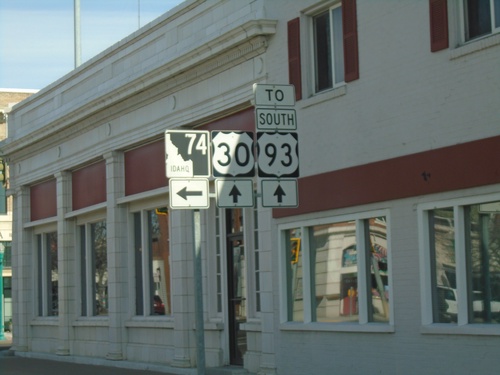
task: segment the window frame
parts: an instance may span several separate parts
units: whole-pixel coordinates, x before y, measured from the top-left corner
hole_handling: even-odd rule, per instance
[[[133,287],[133,316],[146,319],[154,318],[167,319],[172,317],[172,311],[164,313],[165,315],[154,314],[153,308],[152,304],[148,302],[147,296],[152,296],[151,292],[153,287],[151,282],[154,272],[151,265],[152,261],[152,249],[149,245],[150,237],[149,226],[150,220],[149,213],[156,209],[166,207],[168,208],[164,201],[156,201],[146,204],[132,204],[129,211],[131,234],[130,242],[133,261],[132,260],[134,278]],[[140,228],[141,240],[140,238],[141,247],[147,249],[147,251],[142,251],[141,266],[141,272],[137,271],[137,263],[135,255],[136,233],[136,214],[140,219]],[[140,302],[137,300],[138,296],[142,296],[142,314],[138,313],[137,304]],[[143,277],[139,284],[142,286],[142,291],[140,294],[137,290],[138,284],[137,276]],[[166,305],[172,306],[172,288],[168,297],[170,300],[170,304],[166,300],[162,302]],[[170,269],[170,286],[172,286],[172,269]],[[169,230],[171,225],[169,219]],[[170,216],[170,209],[167,214]]]
[[[494,12],[495,0],[489,0],[491,13],[490,16],[490,20],[491,32],[471,38],[467,36],[468,34],[468,26],[466,10],[466,2],[469,0],[462,0],[458,2],[459,17],[460,23],[460,39],[462,44],[473,43],[477,41],[491,36],[500,33],[500,23],[495,29],[495,16]]]
[[[421,277],[421,332],[431,334],[460,334],[483,335],[500,335],[500,324],[482,323],[474,323],[469,321],[468,299],[468,252],[464,228],[466,223],[465,210],[466,206],[490,202],[500,201],[500,193],[451,199],[419,204],[417,209],[419,245]],[[456,323],[434,323],[433,300],[434,277],[432,269],[434,264],[430,248],[429,211],[444,208],[453,208],[455,228],[454,240],[455,244],[457,311],[458,315]]]
[[[108,313],[99,315],[95,312],[95,304],[88,301],[95,301],[95,287],[91,281],[95,279],[95,255],[93,251],[92,236],[92,225],[102,222],[106,222],[106,238],[107,236],[107,217],[105,211],[97,211],[89,214],[77,217],[76,224],[76,247],[78,250],[78,257],[77,261],[79,273],[79,283],[78,288],[79,302],[78,317],[86,319],[108,319],[109,313],[109,284],[108,287]],[[107,252],[107,265],[109,275],[109,270],[108,251]],[[83,228],[86,236],[82,239],[82,228]],[[84,248],[82,250],[82,244],[84,244]]]
[[[333,27],[333,22],[331,18],[333,9],[342,8],[342,2],[339,0],[333,0],[325,3],[320,6],[309,9],[305,12],[307,19],[307,25],[309,45],[310,46],[309,53],[311,57],[307,63],[311,67],[310,72],[310,85],[312,96],[319,95],[338,89],[338,88],[346,85],[345,76],[344,56],[343,31],[340,40],[342,52],[342,63],[343,75],[342,80],[336,82],[335,71],[335,40]],[[331,64],[329,67],[332,78],[332,83],[331,87],[326,88],[319,90],[317,88],[317,75],[318,73],[316,57],[316,43],[315,18],[324,12],[328,12],[328,17],[330,29],[330,54]]]
[[[34,304],[34,308],[35,316],[39,318],[58,318],[59,314],[55,314],[49,310],[50,308],[50,302],[52,299],[52,293],[50,290],[50,277],[49,268],[50,252],[47,246],[48,240],[48,236],[55,233],[56,239],[58,238],[56,223],[34,228],[33,235],[33,243],[35,251],[34,257],[35,267],[35,286],[36,304]],[[59,264],[57,265],[58,278],[59,280]],[[59,300],[58,302],[58,310],[59,308]],[[59,263],[59,258],[57,261]]]
[[[374,332],[389,333],[394,332],[393,278],[392,271],[391,232],[390,212],[386,209],[381,209],[351,214],[329,216],[279,224],[278,229],[279,236],[278,240],[279,248],[280,328],[282,330],[313,331],[366,332]],[[388,293],[389,299],[389,322],[369,322],[369,294],[367,280],[370,265],[366,256],[366,248],[362,251],[358,250],[358,266],[357,277],[358,282],[359,322],[320,322],[312,320],[313,315],[312,306],[311,285],[314,281],[314,276],[311,272],[309,244],[309,227],[352,221],[356,221],[356,243],[360,244],[365,243],[365,229],[364,221],[377,217],[385,217],[387,225],[387,265],[390,276],[388,282],[389,289]],[[300,254],[303,258],[303,275],[304,309],[304,321],[298,322],[289,320],[288,313],[287,256],[287,230],[300,228],[302,232]]]

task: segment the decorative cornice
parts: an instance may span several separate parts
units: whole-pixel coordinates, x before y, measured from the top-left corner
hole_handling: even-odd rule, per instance
[[[57,118],[49,119],[37,129],[28,131],[8,139],[1,144],[2,152],[8,155],[21,152],[23,157],[56,146],[61,140],[87,132],[94,127],[101,126],[103,121],[124,113],[123,108],[130,111],[181,89],[192,85],[247,60],[264,53],[268,45],[267,38],[276,32],[277,21],[263,19],[249,21],[185,54],[151,70],[145,74],[137,75],[124,84],[110,79],[109,90],[105,92],[96,87],[95,92],[85,104],[78,106],[78,100],[73,107],[68,102],[61,105],[68,107],[66,113]],[[39,100],[44,103],[48,100],[60,100],[52,90],[46,94],[52,96],[47,98],[42,95]],[[107,63],[103,61],[101,69],[105,70],[111,61]],[[37,145],[37,150],[28,150],[33,144]],[[159,51],[159,56],[166,51]],[[83,95],[90,96],[87,91]]]

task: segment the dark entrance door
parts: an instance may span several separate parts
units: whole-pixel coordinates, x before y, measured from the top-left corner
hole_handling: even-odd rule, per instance
[[[246,332],[240,329],[241,325],[246,322],[246,264],[245,259],[246,255],[244,243],[242,209],[228,209],[226,212],[227,244],[228,286],[228,300],[229,334],[230,356],[230,363],[234,365],[243,365],[243,356],[247,348],[247,343]]]

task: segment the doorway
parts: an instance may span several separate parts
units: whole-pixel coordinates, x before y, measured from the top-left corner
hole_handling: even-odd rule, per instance
[[[241,325],[245,323],[247,319],[246,309],[247,297],[246,266],[246,253],[243,229],[243,209],[226,209],[226,235],[227,243],[228,309],[229,344],[230,354],[230,364],[235,365],[243,365],[243,356],[247,349],[247,341],[246,332],[241,329]]]

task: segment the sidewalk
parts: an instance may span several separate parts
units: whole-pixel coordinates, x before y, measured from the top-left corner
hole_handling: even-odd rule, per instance
[[[112,361],[103,359],[76,357],[72,356],[64,357],[50,354],[34,353],[19,353],[16,355],[9,350],[12,344],[12,334],[8,332],[5,333],[6,340],[0,341],[0,370],[1,375],[69,375],[143,375],[198,375],[197,368],[174,368],[167,366],[121,361]],[[206,368],[206,375],[251,375],[241,368],[227,367],[225,368]]]

